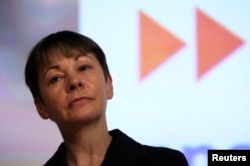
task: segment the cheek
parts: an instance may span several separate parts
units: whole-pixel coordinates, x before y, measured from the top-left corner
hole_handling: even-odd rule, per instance
[[[46,88],[48,89],[44,89],[44,93],[42,93],[42,96],[44,100],[50,108],[51,107],[56,107],[61,101],[64,97],[63,93],[62,92],[64,91],[58,88]]]
[[[66,102],[62,102],[62,96],[58,97],[57,97],[54,95],[47,95],[47,96],[44,100],[44,105],[46,110],[49,115],[49,117],[52,121],[56,121],[57,117],[60,117],[60,114],[64,106],[62,105]]]
[[[106,88],[105,79],[101,79],[103,78],[100,76],[99,77],[95,77],[93,81],[91,82],[95,83],[93,85],[95,88],[96,89],[96,93],[98,93],[104,95],[105,95]]]
[[[47,85],[44,89],[44,94],[49,97],[53,97],[52,98],[56,96],[58,97],[60,95],[64,92],[65,85],[63,84],[65,84],[63,80],[60,81],[54,85],[48,86]]]
[[[109,90],[108,86],[105,81],[104,79],[104,82],[99,84],[99,86],[98,84],[99,89],[97,93],[99,93],[100,97],[102,101],[102,102],[106,103],[107,101],[111,96],[111,94]]]

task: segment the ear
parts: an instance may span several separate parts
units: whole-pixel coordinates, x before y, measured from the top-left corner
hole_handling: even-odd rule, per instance
[[[112,99],[114,94],[113,89],[112,77],[109,75],[107,78],[107,97],[108,99]]]
[[[49,115],[44,106],[44,104],[39,98],[35,97],[34,99],[34,103],[36,107],[38,113],[42,119],[49,119]]]

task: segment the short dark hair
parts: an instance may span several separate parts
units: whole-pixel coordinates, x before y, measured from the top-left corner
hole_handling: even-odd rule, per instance
[[[42,99],[40,92],[39,85],[39,81],[38,83],[40,73],[42,69],[43,69],[47,66],[52,63],[52,59],[56,56],[72,57],[78,54],[85,55],[88,53],[93,53],[95,57],[96,57],[102,68],[106,80],[110,74],[106,60],[105,54],[101,48],[98,44],[88,37],[78,33],[70,31],[58,31],[60,32],[53,33],[47,36],[37,43],[32,49],[28,57],[27,62],[25,68],[25,81],[31,92],[33,96]]]

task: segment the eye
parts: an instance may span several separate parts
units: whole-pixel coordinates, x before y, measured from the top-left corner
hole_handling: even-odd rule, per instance
[[[55,76],[51,78],[49,82],[49,84],[54,84],[62,79],[63,78],[59,76]]]
[[[85,71],[91,68],[89,65],[83,65],[79,67],[79,71]]]

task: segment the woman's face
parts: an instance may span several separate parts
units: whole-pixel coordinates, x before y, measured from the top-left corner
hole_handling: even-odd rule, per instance
[[[111,99],[113,96],[113,89],[112,80],[110,76],[106,79],[105,79],[103,71],[97,59],[92,53],[87,53],[89,54],[68,58],[61,56],[56,56],[53,60],[53,64],[44,69],[41,73],[39,77],[39,86],[43,102],[38,99],[35,99],[35,104],[40,115],[44,119],[50,119],[54,121],[59,125],[62,125],[68,123],[77,123],[75,122],[88,123],[99,118],[104,115],[106,109],[107,99]]]

